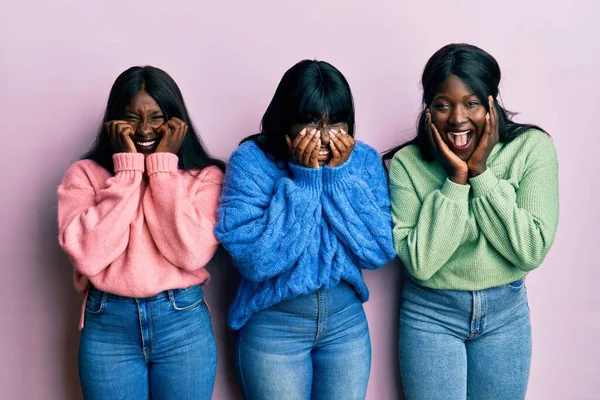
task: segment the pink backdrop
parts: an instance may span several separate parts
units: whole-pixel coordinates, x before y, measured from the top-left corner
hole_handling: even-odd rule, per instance
[[[450,2],[346,1],[338,0],[205,2],[201,1],[4,1],[0,9],[0,119],[4,152],[0,159],[2,195],[0,199],[0,292],[1,297],[0,390],[4,399],[73,399],[80,398],[76,366],[78,297],[71,287],[71,269],[56,244],[56,187],[67,167],[90,146],[111,84],[120,72],[131,65],[152,64],[167,70],[181,87],[193,117],[209,149],[225,160],[242,137],[254,132],[283,72],[301,58],[319,58],[334,63],[348,78],[356,98],[358,138],[382,151],[411,136],[419,103],[419,78],[426,59],[447,42],[464,41],[479,45],[496,56],[504,72],[503,98],[509,109],[521,111],[520,120],[540,124],[553,135],[560,161],[561,217],[556,242],[544,265],[528,279],[534,338],[534,354],[528,399],[600,399],[599,263],[592,250],[598,248],[600,216],[598,181],[598,104],[600,60],[598,21],[599,10],[592,0],[552,3],[546,1]],[[393,263],[382,270],[365,274],[372,296],[366,306],[373,342],[373,362],[368,398],[374,400],[399,398],[397,357],[398,265]],[[225,320],[226,301],[232,291],[231,266],[223,253],[209,266],[215,277],[207,290],[213,306],[213,321],[221,349],[215,399],[238,399],[238,391],[232,371]]]

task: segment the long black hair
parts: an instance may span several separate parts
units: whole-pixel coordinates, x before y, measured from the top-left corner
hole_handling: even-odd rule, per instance
[[[312,60],[302,60],[289,69],[283,76],[267,109],[262,119],[260,133],[245,138],[241,143],[253,139],[265,153],[276,161],[289,161],[289,151],[285,136],[291,134],[292,126],[296,124],[306,124],[326,119],[328,123],[346,122],[348,126],[348,134],[354,136],[355,116],[353,97],[348,82],[340,71],[330,64],[324,61]]]
[[[429,162],[433,161],[433,154],[426,136],[426,115],[425,111],[431,104],[435,95],[445,80],[451,75],[455,75],[469,87],[489,112],[488,96],[492,95],[498,118],[499,140],[503,142],[510,142],[527,130],[533,128],[545,132],[541,127],[533,125],[516,123],[511,119],[516,114],[505,109],[497,100],[499,93],[499,85],[501,78],[501,71],[498,63],[489,53],[471,44],[448,44],[437,51],[428,61],[423,72],[421,82],[423,90],[422,103],[422,109],[418,118],[416,138],[385,153],[383,157],[384,162],[389,161],[399,149],[415,143],[419,148],[422,158]]]
[[[178,154],[178,168],[185,170],[201,170],[208,166],[214,165],[224,170],[225,166],[224,162],[210,156],[195,129],[188,112],[180,90],[174,80],[163,70],[150,66],[134,66],[121,73],[117,78],[110,91],[102,123],[99,129],[95,142],[92,147],[82,158],[93,160],[114,174],[114,166],[112,157],[114,153],[107,134],[104,129],[104,123],[114,120],[122,119],[127,105],[132,97],[142,89],[146,91],[158,104],[164,114],[166,120],[176,116],[188,125],[188,130]]]

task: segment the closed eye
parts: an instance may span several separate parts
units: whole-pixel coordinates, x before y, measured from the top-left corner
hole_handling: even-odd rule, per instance
[[[437,109],[448,109],[450,106],[448,104],[438,103],[436,105],[435,103],[433,107]]]

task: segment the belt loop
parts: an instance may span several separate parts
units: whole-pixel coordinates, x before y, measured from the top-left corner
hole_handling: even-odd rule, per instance
[[[104,291],[102,296],[101,301],[102,304],[106,304],[108,297],[108,293]]]
[[[174,301],[174,297],[173,290],[170,289],[165,292],[167,292],[167,296],[170,302],[173,303]]]

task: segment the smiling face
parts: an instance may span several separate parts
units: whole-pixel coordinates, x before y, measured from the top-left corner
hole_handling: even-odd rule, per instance
[[[462,80],[454,75],[450,75],[442,84],[434,96],[430,105],[432,121],[440,134],[442,139],[455,154],[464,161],[468,160],[477,146],[484,131],[487,110],[482,102]]]
[[[146,91],[142,89],[132,97],[125,110],[123,120],[127,121],[133,128],[135,133],[132,137],[132,139],[138,152],[146,155],[154,153],[160,141],[160,136],[156,131],[165,121],[164,115],[156,100],[149,95]]]

